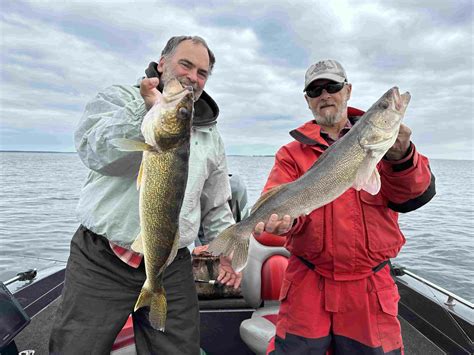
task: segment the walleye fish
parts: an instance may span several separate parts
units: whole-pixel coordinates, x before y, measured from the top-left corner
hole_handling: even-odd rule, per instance
[[[163,285],[163,277],[165,269],[174,259],[177,253],[179,241],[178,224],[181,207],[184,196],[188,174],[188,165],[190,150],[190,139],[194,102],[193,87],[183,87],[176,78],[165,83],[161,100],[151,108],[143,120],[141,129],[146,143],[123,139],[116,139],[112,142],[120,149],[127,151],[143,151],[142,161],[137,180],[137,186],[139,190],[139,202],[140,234],[132,245],[133,250],[144,254],[146,276],[147,276],[135,306],[135,311],[143,307],[149,307],[149,321],[154,328],[164,331],[167,311],[166,294]]]
[[[272,214],[289,215],[293,218],[308,214],[314,210],[333,201],[347,190],[352,187],[358,190],[362,189],[374,195],[379,192],[381,185],[380,177],[376,166],[397,138],[401,122],[410,99],[409,92],[400,95],[398,88],[394,87],[386,92],[358,121],[347,134],[327,149],[307,172],[295,181],[275,187],[263,194],[253,207],[250,216],[238,223],[227,228],[214,240],[210,244],[208,251],[215,255],[223,254],[228,256],[233,254],[232,263],[234,270],[242,270],[247,263],[249,239],[257,223],[268,220]]]

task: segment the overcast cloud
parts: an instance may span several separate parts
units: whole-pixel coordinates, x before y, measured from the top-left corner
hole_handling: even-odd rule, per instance
[[[353,88],[351,106],[367,109],[390,87],[396,85],[403,91],[410,91],[412,98],[404,122],[413,129],[413,140],[420,151],[433,158],[474,159],[473,92],[473,7],[471,0],[461,1],[430,0],[424,1],[300,1],[293,5],[286,1],[233,1],[231,5],[221,1],[180,1],[178,5],[160,1],[146,2],[104,1],[84,2],[36,1],[30,2],[7,0],[1,2],[0,150],[21,150],[73,151],[73,131],[87,101],[103,88],[113,84],[134,84],[151,60],[159,60],[159,53],[170,36],[184,34],[200,35],[206,39],[218,61],[205,89],[220,105],[219,129],[224,140],[228,154],[274,154],[278,147],[292,140],[287,132],[312,118],[302,94],[304,73],[309,65],[321,59],[337,59],[344,65]]]

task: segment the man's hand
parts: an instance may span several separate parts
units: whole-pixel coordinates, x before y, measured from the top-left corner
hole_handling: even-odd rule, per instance
[[[233,285],[234,289],[239,288],[242,278],[241,272],[235,272],[231,265],[231,258],[224,256],[220,256],[219,274],[217,280],[222,284],[232,287]]]
[[[209,245],[201,245],[203,246],[198,246],[193,249],[192,254],[195,255],[199,255],[203,253],[207,252]]]
[[[232,287],[232,286],[236,289],[239,287],[242,279],[242,275],[239,271],[238,273],[234,271],[231,265],[231,258],[224,256],[220,256],[219,274],[216,280],[221,284]],[[203,253],[207,253],[207,248],[208,250],[209,245],[205,245],[203,246],[199,246],[194,248],[192,254],[195,255],[199,255]]]
[[[141,81],[140,88],[140,93],[145,102],[145,104],[147,111],[159,100],[161,99],[162,95],[156,88],[159,84],[159,80],[156,76],[152,78],[145,78]]]
[[[284,234],[288,232],[292,226],[293,222],[289,215],[284,215],[280,220],[277,214],[272,214],[267,222],[268,223],[259,222],[256,226],[253,232],[254,236],[258,236],[265,231],[273,234],[280,235]]]
[[[388,150],[385,156],[386,159],[395,161],[400,160],[404,158],[410,146],[410,138],[412,132],[410,128],[401,123],[399,132],[396,140],[392,147]]]

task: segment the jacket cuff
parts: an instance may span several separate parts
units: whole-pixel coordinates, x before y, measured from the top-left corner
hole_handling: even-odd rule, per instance
[[[288,232],[284,234],[281,235],[287,237],[288,237],[292,235],[297,234],[302,228],[304,224],[306,216],[300,216],[293,221],[293,225],[292,226]]]
[[[391,167],[391,171],[394,172],[400,172],[408,169],[416,165],[415,153],[415,149],[414,144],[410,141],[410,145],[405,156],[402,159],[394,161],[386,159],[384,156],[383,161],[382,159],[383,163]]]

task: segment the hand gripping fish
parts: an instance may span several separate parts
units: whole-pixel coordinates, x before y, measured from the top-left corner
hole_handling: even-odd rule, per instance
[[[166,295],[163,285],[163,277],[165,268],[173,261],[177,253],[179,243],[178,222],[188,176],[188,165],[190,150],[190,138],[194,104],[192,87],[183,88],[177,79],[171,79],[164,86],[162,99],[152,107],[143,120],[141,129],[146,143],[123,139],[114,139],[112,143],[120,149],[126,151],[143,151],[142,161],[137,180],[137,186],[139,190],[139,202],[140,234],[132,245],[132,249],[144,255],[146,275],[147,277],[135,306],[135,311],[143,307],[149,307],[149,321],[154,328],[164,331],[167,311]]]
[[[314,210],[333,201],[347,190],[352,187],[358,190],[364,190],[374,195],[379,192],[381,185],[380,176],[377,169],[377,164],[396,140],[404,113],[410,100],[409,92],[400,95],[398,88],[394,87],[385,93],[358,121],[349,132],[327,149],[307,172],[295,181],[275,187],[263,194],[253,207],[250,216],[225,230],[214,240],[210,244],[208,251],[216,255],[223,254],[229,256],[233,253],[232,262],[233,269],[238,271],[244,268],[247,263],[249,239],[257,223],[268,220],[273,213],[279,216],[289,215],[293,218],[308,214]]]

